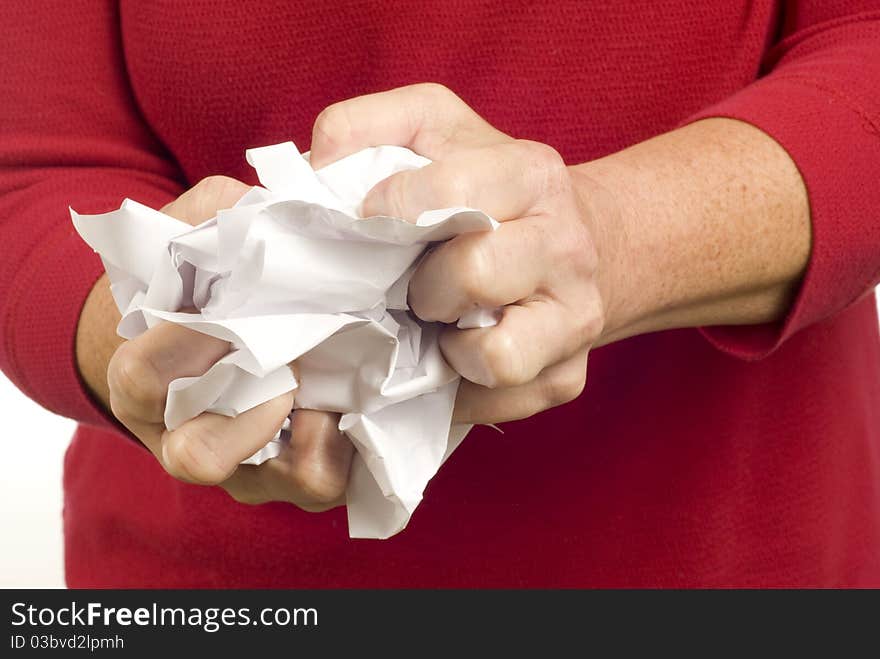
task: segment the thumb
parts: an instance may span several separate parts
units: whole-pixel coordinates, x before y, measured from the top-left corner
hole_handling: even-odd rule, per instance
[[[419,154],[432,159],[439,159],[460,148],[476,148],[511,140],[509,136],[494,128],[448,88],[434,83],[423,83],[358,97],[330,105],[318,115],[313,128],[310,161],[314,169],[319,169],[337,160],[367,147],[389,144],[408,147]]]

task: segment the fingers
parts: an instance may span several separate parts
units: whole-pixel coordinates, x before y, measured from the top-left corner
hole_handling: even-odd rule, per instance
[[[168,384],[177,378],[202,375],[230,350],[228,342],[169,323],[163,323],[122,345],[112,357],[108,371],[111,406],[114,413],[154,454],[173,477],[192,483],[222,486],[240,500],[262,501],[275,500],[289,501],[310,509],[325,509],[342,502],[354,449],[352,445],[338,430],[338,415],[301,410],[294,417],[291,442],[281,456],[256,467],[239,463],[267,444],[279,430],[294,404],[292,392],[262,404],[234,418],[204,412],[171,432],[164,428],[164,410]],[[214,216],[219,209],[232,207],[250,187],[229,177],[216,176],[205,179],[161,210],[175,218],[196,224]]]
[[[383,215],[414,220],[424,211],[459,206],[480,209],[499,221],[504,221],[530,215],[537,202],[557,195],[569,181],[564,162],[558,152],[546,145],[522,140],[513,140],[488,147],[462,149],[419,169],[402,171],[383,180],[370,191],[363,202],[364,216]]]
[[[538,298],[519,304],[505,307],[500,323],[493,327],[463,330],[452,327],[446,329],[441,336],[440,345],[444,356],[451,366],[467,380],[488,388],[505,388],[524,384],[534,379],[548,366],[564,360],[591,342],[601,329],[601,325],[588,310],[579,310],[576,315],[554,300]],[[589,327],[589,323],[595,323],[596,327]],[[585,300],[584,305],[589,307],[589,301]]]
[[[545,218],[526,218],[513,222],[502,224],[495,232],[479,232],[462,234],[438,246],[424,257],[410,280],[407,303],[418,317],[426,321],[454,322],[466,312],[478,307],[496,308],[525,299],[533,294],[545,280],[547,263],[552,261],[553,254],[548,251],[555,242],[547,238],[553,227]]]
[[[518,219],[504,224],[494,232],[463,234],[439,246],[423,259],[409,285],[409,303],[416,315],[427,321],[453,322],[476,306],[497,307],[527,298],[543,283],[548,269],[546,264],[559,262],[550,250],[560,247],[567,249],[572,243],[555,221],[555,215],[543,206],[569,188],[570,182],[562,158],[550,147],[532,142],[513,141],[488,148],[465,150],[418,170],[402,172],[388,178],[371,190],[364,205],[365,215],[390,215],[414,219],[425,210],[455,206],[480,208],[501,220]]]
[[[161,323],[140,336],[122,344],[110,360],[107,374],[111,409],[114,415],[161,460],[160,440],[164,424],[164,412],[168,385],[176,378],[201,375],[230,350],[227,342],[169,323]]]
[[[168,383],[179,377],[201,375],[229,350],[228,343],[169,323],[162,323],[139,337],[123,345],[111,361],[110,376],[113,410],[117,417],[144,442],[171,475],[187,482],[210,485],[220,484],[240,500],[252,502],[274,500],[289,501],[309,510],[322,510],[342,502],[354,449],[352,444],[338,429],[338,415],[305,410],[298,411],[293,418],[291,442],[281,456],[258,467],[238,465],[261,448],[277,433],[292,408],[293,392],[280,396],[233,418],[205,412],[172,431],[164,429],[163,414]]]
[[[160,449],[165,403],[169,382],[180,377],[201,375],[229,351],[229,343],[170,323],[162,323],[136,338],[121,345],[110,360],[107,373],[110,405],[115,416],[130,430],[161,460]],[[241,182],[225,176],[213,176],[204,179],[162,209],[165,213],[183,221],[196,224],[214,216],[219,209],[233,206],[250,187]]]
[[[289,392],[253,408],[233,418],[215,414],[205,413],[185,423],[176,430],[163,432],[161,452],[163,465],[172,476],[193,483],[215,485],[226,481],[243,461],[267,444],[281,428],[293,405],[293,393]]]
[[[295,412],[292,419],[290,444],[284,448],[279,456],[258,466],[242,465],[224,486],[233,497],[242,502],[253,504],[276,500],[290,502],[305,510],[314,512],[328,509],[344,503],[344,497],[354,451],[353,445],[344,434],[338,431],[339,414],[300,409]]]
[[[231,208],[251,187],[233,178],[218,175],[208,177],[203,179],[176,199],[162,208],[161,212],[180,220],[195,225],[213,217],[219,209]]]
[[[311,410],[297,410],[292,421],[289,451],[283,453],[279,458],[276,472],[279,477],[273,481],[282,492],[286,492],[291,496],[319,504],[328,504],[340,499],[344,494],[354,450],[353,443],[338,429],[339,415]]]
[[[490,389],[466,380],[460,382],[456,400],[453,421],[459,423],[490,424],[526,418],[542,411],[574,400],[582,393],[586,380],[588,350],[582,350],[573,356],[544,370],[532,381],[522,385],[506,388]]]
[[[390,144],[408,147],[420,154],[433,159],[441,157],[457,146],[467,144],[475,147],[506,141],[508,137],[488,124],[451,91],[441,85],[429,83],[413,85],[379,93],[362,96],[331,105],[319,114],[314,124],[310,156],[312,167],[318,169],[366,147]]]

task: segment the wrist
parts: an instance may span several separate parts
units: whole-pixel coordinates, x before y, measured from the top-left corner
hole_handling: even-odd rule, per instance
[[[810,252],[810,219],[806,191],[795,164],[777,143],[754,126],[727,119],[706,119],[656,137],[606,157],[572,168],[599,257],[598,278],[606,309],[607,325],[597,345],[652,331],[696,326],[761,324],[779,321],[787,313],[804,271]]]
[[[596,346],[611,342],[621,335],[638,319],[640,302],[632,293],[632,283],[635,273],[629,250],[632,240],[628,233],[633,220],[625,215],[633,212],[635,205],[626,200],[626,191],[617,184],[620,178],[612,174],[607,164],[600,164],[596,161],[575,166],[569,168],[581,210],[582,220],[587,226],[598,257],[596,279],[603,305],[604,327]]]
[[[109,387],[107,381],[107,366],[114,352],[123,341],[116,333],[116,327],[120,319],[120,315],[113,300],[107,275],[103,274],[93,286],[82,308],[77,326],[75,345],[76,364],[80,377],[93,398],[109,411]]]

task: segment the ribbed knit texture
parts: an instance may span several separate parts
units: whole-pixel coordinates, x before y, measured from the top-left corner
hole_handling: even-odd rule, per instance
[[[67,577],[72,586],[497,586],[880,585],[880,343],[872,289],[880,270],[880,2],[652,1],[619,3],[443,2],[133,1],[72,0],[8,5],[0,22],[0,246],[0,367],[23,391],[48,408],[83,422],[65,459],[65,517]],[[247,508],[218,490],[186,485],[167,477],[151,455],[123,436],[85,393],[75,370],[73,347],[78,311],[102,267],[69,226],[68,205],[84,213],[111,210],[125,195],[157,207],[203,176],[222,172],[254,183],[243,149],[289,139],[307,148],[312,120],[324,106],[353,95],[428,80],[447,84],[502,131],[554,145],[571,163],[595,158],[702,116],[730,116],[756,124],[790,152],[808,185],[815,243],[808,273],[788,320],[778,326],[673,331],[633,338],[592,352],[587,389],[577,401],[524,421],[504,425],[505,435],[477,428],[434,480],[407,530],[388,541],[349,541],[343,509],[313,516],[281,503]],[[2,441],[39,441],[39,427],[30,436],[2,437]]]

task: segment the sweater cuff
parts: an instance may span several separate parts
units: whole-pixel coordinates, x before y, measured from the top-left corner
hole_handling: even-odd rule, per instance
[[[28,260],[26,267],[18,273],[16,285],[9,291],[11,305],[15,310],[5,331],[12,358],[12,376],[26,394],[55,413],[106,429],[117,427],[111,417],[88,393],[79,375],[76,363],[75,340],[79,316],[89,292],[103,271],[100,260],[75,232],[71,224],[66,224],[43,238],[40,251]]]
[[[104,270],[100,258],[80,238],[68,216],[67,221],[58,223],[42,237],[22,264],[7,290],[6,321],[2,329],[8,362],[10,377],[24,393],[52,412],[104,429],[128,434],[122,425],[90,395],[77,370],[75,344],[79,317],[87,297]],[[172,199],[175,195],[133,182],[129,195],[157,207]],[[122,195],[114,202],[76,201],[76,209],[84,212],[109,210],[122,200]],[[66,213],[66,206],[54,212]]]
[[[875,178],[880,157],[880,132],[868,113],[851,99],[824,82],[802,76],[775,75],[757,82],[731,97],[687,119],[687,123],[710,117],[725,117],[749,123],[766,133],[785,149],[796,165],[806,186],[810,208],[812,231],[811,255],[806,272],[787,315],[778,323],[750,326],[703,327],[699,329],[710,343],[730,355],[747,360],[758,360],[770,354],[795,333],[810,325],[827,319],[855,301],[874,285],[878,272],[877,247],[880,243],[880,223],[859,223],[858,218],[871,217],[880,206],[880,189]]]

